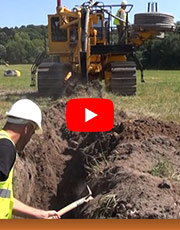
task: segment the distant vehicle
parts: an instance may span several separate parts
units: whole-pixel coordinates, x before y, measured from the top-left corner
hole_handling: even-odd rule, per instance
[[[7,76],[20,77],[21,76],[21,72],[17,70],[5,70],[4,72],[4,76],[9,77]]]

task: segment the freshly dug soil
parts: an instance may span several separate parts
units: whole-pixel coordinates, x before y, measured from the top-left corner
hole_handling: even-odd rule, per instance
[[[15,196],[30,205],[44,209],[54,209],[58,210],[63,207],[87,194],[86,184],[90,186],[94,199],[88,203],[79,207],[65,215],[61,218],[162,218],[180,218],[180,171],[179,167],[180,157],[180,126],[173,122],[165,122],[149,117],[143,117],[134,119],[130,119],[123,111],[115,111],[115,123],[113,128],[110,132],[86,133],[71,132],[66,128],[65,117],[66,101],[61,99],[55,102],[43,115],[43,127],[44,131],[42,136],[35,135],[27,146],[23,153],[19,154],[17,158],[14,183],[15,185]]]

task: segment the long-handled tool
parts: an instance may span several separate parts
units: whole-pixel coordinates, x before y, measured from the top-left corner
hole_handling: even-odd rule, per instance
[[[88,202],[93,199],[91,190],[90,189],[88,185],[87,184],[88,193],[89,194],[84,197],[80,199],[77,199],[79,200],[73,202],[65,207],[58,211],[58,215],[61,216],[75,208],[83,204]],[[48,218],[51,219],[53,218]]]

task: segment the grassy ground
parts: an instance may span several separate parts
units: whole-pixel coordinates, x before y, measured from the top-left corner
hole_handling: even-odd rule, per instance
[[[31,70],[31,65],[11,65],[8,67],[7,67],[4,65],[0,65],[0,89],[11,90],[30,90],[30,86],[31,74],[30,68]],[[9,70],[7,69],[15,70],[19,70],[21,73],[21,77],[4,77],[3,72],[4,74],[4,70]]]
[[[125,111],[128,115],[133,116],[140,115],[152,116],[160,118],[164,120],[171,120],[180,123],[180,71],[144,71],[145,83],[140,83],[140,74],[137,70],[138,87],[137,85],[137,95],[129,97],[116,96],[110,93],[104,93],[105,97],[110,99],[114,101],[115,106]],[[38,103],[42,108],[46,108],[51,102],[51,98],[39,98],[36,93],[37,89],[36,87],[32,88],[30,86],[30,78],[31,80],[30,71],[31,65],[17,65],[8,67],[1,65],[0,68],[0,94],[1,98],[0,105],[0,126],[4,121],[4,114],[8,109],[13,102],[20,98],[28,98],[32,99]],[[3,77],[3,71],[8,68],[20,70],[22,75],[21,77]]]
[[[15,101],[21,98],[28,98],[33,100],[38,103],[41,107],[42,108],[47,107],[51,101],[51,99],[49,98],[39,98],[37,94],[37,87],[30,87],[31,79],[31,65],[9,65],[11,66],[7,67],[4,65],[0,65],[0,117],[0,128],[3,124],[5,119],[5,113]],[[20,77],[4,77],[4,70],[8,70],[9,69],[13,70],[18,70],[22,73]]]
[[[152,116],[160,118],[164,120],[171,120],[180,123],[180,71],[144,71],[145,79],[145,83],[140,83],[140,75],[139,70],[137,73],[138,77],[137,90],[137,95],[129,97],[114,96],[113,94],[106,94],[106,98],[107,97],[114,101],[115,106],[125,111],[130,115],[143,115]]]

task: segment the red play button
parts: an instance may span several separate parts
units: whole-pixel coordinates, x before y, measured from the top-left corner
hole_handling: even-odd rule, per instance
[[[68,101],[66,109],[66,116],[67,128],[72,131],[83,132],[93,132],[108,131],[112,129],[113,128],[114,118],[114,110],[113,103],[111,100],[107,99],[86,98],[83,98],[79,99],[72,99]]]

